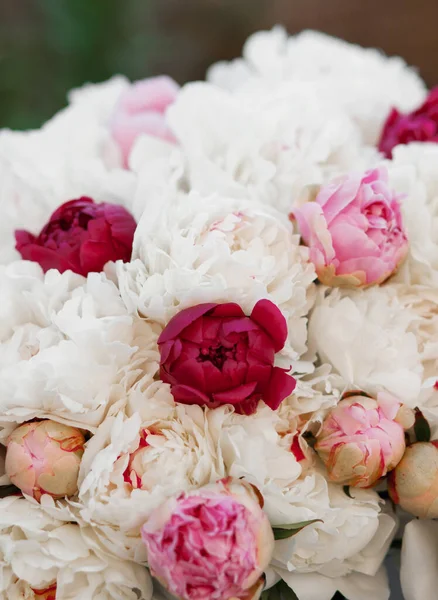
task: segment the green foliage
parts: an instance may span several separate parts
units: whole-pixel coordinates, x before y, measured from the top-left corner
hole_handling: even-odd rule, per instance
[[[279,540],[289,538],[295,535],[301,531],[301,530],[310,525],[317,522],[322,522],[321,519],[314,519],[312,520],[304,521],[286,525],[280,525],[274,528],[273,527],[274,536],[275,540]]]
[[[298,600],[298,598],[291,588],[282,580],[273,587],[267,590],[262,593],[261,600]]]

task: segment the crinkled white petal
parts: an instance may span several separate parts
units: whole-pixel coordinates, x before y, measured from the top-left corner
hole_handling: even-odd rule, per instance
[[[342,110],[359,125],[364,140],[372,145],[376,143],[384,121],[393,106],[405,111],[413,110],[422,102],[426,94],[426,86],[414,69],[409,68],[400,57],[387,58],[381,51],[361,47],[315,31],[305,31],[295,36],[288,37],[282,28],[278,27],[270,31],[258,32],[250,37],[244,47],[243,58],[229,63],[219,63],[210,68],[207,78],[213,83],[223,88],[235,91],[246,90],[256,94],[265,89],[274,90],[288,81],[298,87],[312,81],[327,107],[331,105]]]
[[[113,403],[119,400],[123,402],[125,393],[137,380],[153,376],[158,369],[157,329],[143,321],[128,314],[116,286],[101,274],[90,274],[87,279],[70,272],[62,274],[53,270],[44,275],[38,265],[23,260],[0,269],[0,291],[2,299],[0,308],[0,423],[6,426],[3,436],[7,433],[7,423],[15,424],[37,417],[54,419],[91,430],[100,424]]]
[[[372,490],[351,489],[351,499],[341,487],[327,482],[321,473],[317,471],[296,482],[282,497],[283,514],[278,514],[278,521],[273,526],[316,519],[321,520],[306,527],[291,538],[276,541],[272,564],[275,568],[279,567],[295,573],[306,573],[317,572],[328,577],[341,577],[354,571],[373,576],[379,569],[396,529],[396,521],[392,515],[381,512],[379,496]],[[280,499],[268,494],[265,498],[265,510],[269,513],[275,508],[280,507]]]
[[[405,226],[410,246],[409,256],[397,275],[396,280],[411,284],[420,284],[438,287],[438,144],[419,143],[395,147],[393,160],[387,162],[391,184],[402,196],[401,203]]]
[[[298,86],[287,82],[275,90],[259,90],[256,94],[249,92],[230,93],[215,86],[200,82],[186,85],[168,112],[168,120],[178,140],[185,168],[185,178],[187,187],[206,195],[217,192],[222,195],[253,199],[272,205],[288,213],[305,186],[322,183],[337,173],[353,168],[361,168],[377,161],[378,153],[372,148],[363,145],[358,128],[344,112],[328,105],[312,81]]]
[[[100,551],[94,532],[89,528],[81,529],[78,525],[50,517],[38,504],[19,497],[14,496],[0,500],[0,560],[2,572],[0,579],[0,595],[7,600],[16,600],[23,598],[34,598],[30,588],[43,589],[54,583],[57,585],[57,597],[67,600],[135,600],[139,598],[147,600],[152,599],[152,582],[146,569],[131,562],[112,559]]]
[[[145,548],[140,539],[140,529],[153,510],[169,497],[196,488],[226,476],[218,439],[221,426],[228,412],[227,408],[204,411],[201,407],[175,404],[168,385],[157,382],[145,388],[141,386],[131,392],[128,412],[131,416],[108,417],[88,443],[82,460],[79,481],[79,503],[80,519],[93,525],[103,545],[114,555],[142,562],[146,560]],[[131,456],[139,449],[140,435],[147,430],[147,445],[127,472]],[[133,477],[140,477],[141,483],[132,484],[131,467],[135,471]]]
[[[410,329],[417,316],[400,302],[391,286],[382,286],[358,291],[322,290],[309,322],[309,344],[323,362],[331,364],[344,381],[344,388],[356,388],[373,394],[380,390],[385,389],[411,407],[416,407],[420,393],[423,370],[416,336]]]

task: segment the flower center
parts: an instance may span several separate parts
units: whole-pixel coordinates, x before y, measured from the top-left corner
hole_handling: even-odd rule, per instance
[[[216,367],[221,370],[227,360],[236,360],[236,346],[235,344],[228,348],[220,344],[213,346],[209,346],[200,348],[199,354],[197,358],[198,362],[204,362],[209,361]]]
[[[145,429],[140,432],[140,440],[138,449],[133,452],[130,456],[128,464],[123,474],[124,481],[129,484],[135,489],[141,489],[142,485],[142,476],[139,474],[141,462],[141,454],[146,450],[149,445],[147,438],[150,432],[146,429]]]
[[[57,587],[56,583],[55,583],[44,589],[39,589],[31,588],[34,594],[35,599],[38,600],[55,600],[56,598],[56,591]]]

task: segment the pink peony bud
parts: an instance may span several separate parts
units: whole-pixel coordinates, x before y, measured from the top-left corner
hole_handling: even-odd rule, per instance
[[[319,434],[315,448],[326,466],[331,480],[340,484],[364,488],[371,487],[389,471],[395,467],[402,458],[405,448],[404,428],[396,420],[401,404],[389,394],[379,393],[376,400],[365,396],[351,396],[339,402],[326,419]]]
[[[388,185],[388,172],[383,168],[377,168],[360,175],[352,174],[332,182],[321,188],[314,201],[307,202],[293,214],[298,223],[303,240],[310,249],[310,259],[314,263],[319,280],[324,284],[330,286],[362,287],[383,282],[393,274],[406,257],[408,252],[408,241],[404,230],[399,199]]]
[[[408,512],[418,517],[430,519],[438,518],[438,441],[431,442],[419,442],[407,447],[403,457],[388,479],[388,484],[390,495],[393,501]]]
[[[38,421],[26,423],[20,426],[9,436],[5,464],[6,472],[14,485],[21,489],[23,493],[34,497],[38,502],[43,494],[47,494],[55,498],[61,498],[74,495],[77,490],[77,482],[80,463],[84,448],[85,439],[80,430],[49,420]]]
[[[142,529],[142,538],[147,548],[149,565],[153,575],[158,578],[173,595],[182,600],[248,600],[259,597],[261,590],[261,577],[271,558],[274,546],[273,533],[267,517],[260,507],[258,491],[248,484],[229,478],[206,486],[195,491],[169,500],[154,512]]]

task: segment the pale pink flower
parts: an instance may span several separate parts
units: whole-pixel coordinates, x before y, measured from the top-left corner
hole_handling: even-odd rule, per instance
[[[389,188],[387,170],[381,167],[368,171],[363,175],[348,175],[321,188],[314,201],[309,201],[291,215],[297,220],[303,240],[310,249],[310,257],[315,266],[319,280],[327,286],[337,286],[360,287],[381,283],[394,273],[406,257],[408,250],[408,241],[404,230],[398,196]]]
[[[5,466],[6,472],[12,483],[24,493],[39,501],[43,494],[47,494],[56,499],[76,494],[79,468],[84,448],[85,439],[81,431],[72,427],[49,420],[27,422],[15,429],[8,439]]]
[[[274,545],[273,533],[267,517],[260,507],[258,494],[252,486],[241,481],[226,479],[170,500],[154,512],[142,529],[142,538],[147,548],[149,565],[152,572],[176,597],[185,600],[240,600],[258,597],[261,590],[261,577],[270,560]]]
[[[355,395],[342,400],[328,415],[317,438],[315,449],[327,467],[329,478],[336,483],[364,488],[371,487],[389,471],[395,467],[402,458],[405,448],[405,439],[403,426],[396,420],[401,404],[389,394],[379,393],[376,400],[365,396]]]
[[[407,448],[403,457],[388,479],[388,487],[392,500],[408,512],[420,518],[434,519],[438,517],[438,441],[422,442],[415,443]]]
[[[120,148],[125,168],[127,166],[130,153],[135,141],[140,134],[147,134],[171,142],[175,141],[174,136],[165,119],[167,109],[175,100],[179,90],[178,84],[168,76],[161,76],[135,82],[123,93],[115,109],[110,122],[111,133]]]

